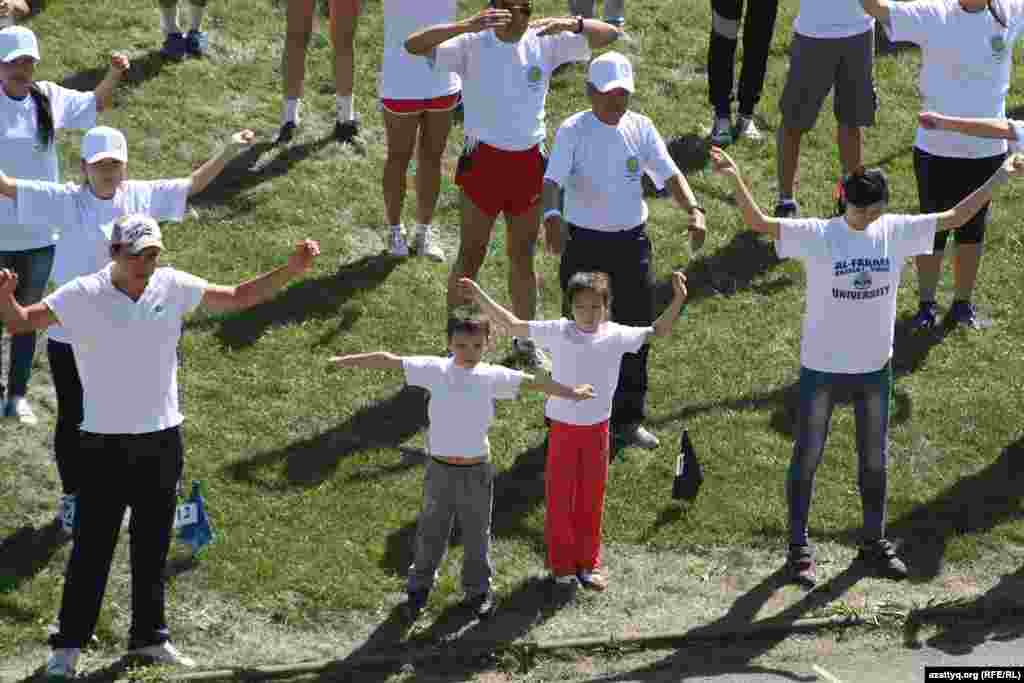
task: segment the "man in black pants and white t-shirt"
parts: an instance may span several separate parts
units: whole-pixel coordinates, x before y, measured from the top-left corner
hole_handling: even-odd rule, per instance
[[[154,219],[135,214],[117,220],[111,239],[112,263],[97,273],[72,280],[39,303],[22,308],[13,297],[18,277],[10,270],[0,269],[0,319],[17,333],[61,324],[71,337],[84,391],[81,456],[92,464],[81,480],[74,538],[59,618],[59,631],[50,639],[53,650],[45,669],[51,679],[72,679],[79,654],[95,630],[124,511],[131,506],[132,618],[129,654],[163,663],[194,666],[194,662],[171,646],[165,615],[165,566],[171,538],[177,485],[184,461],[177,384],[177,347],[184,317],[201,304],[213,313],[245,309],[266,300],[292,278],[308,269],[320,251],[316,241],[299,242],[286,265],[234,287],[220,286],[169,267],[156,268],[163,248],[160,230]]]

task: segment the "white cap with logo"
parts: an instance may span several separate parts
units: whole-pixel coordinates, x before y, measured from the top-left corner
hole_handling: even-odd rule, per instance
[[[22,26],[10,26],[0,30],[0,62],[10,62],[20,57],[27,56],[39,61],[40,57],[36,35],[29,29]]]
[[[119,218],[114,224],[111,236],[111,243],[123,246],[130,255],[137,255],[145,248],[154,246],[163,249],[162,236],[159,226],[153,218],[142,214],[133,214]]]
[[[605,93],[618,88],[624,89],[631,94],[635,89],[632,66],[626,57],[620,53],[612,51],[603,54],[591,61],[588,74],[588,82],[601,92]]]
[[[99,126],[89,130],[82,139],[81,152],[81,158],[87,163],[92,164],[104,159],[111,158],[123,162],[127,162],[127,143],[125,137],[119,130],[105,126]]]

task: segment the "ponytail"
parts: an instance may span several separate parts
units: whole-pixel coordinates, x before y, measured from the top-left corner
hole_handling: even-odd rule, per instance
[[[40,146],[45,149],[52,145],[54,137],[54,122],[51,103],[49,97],[39,87],[37,83],[33,82],[30,86],[29,92],[36,105],[37,115],[37,127]]]

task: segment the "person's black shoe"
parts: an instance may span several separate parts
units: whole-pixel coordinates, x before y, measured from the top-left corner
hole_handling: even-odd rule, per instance
[[[412,591],[408,593],[407,600],[401,605],[403,617],[410,622],[416,620],[419,616],[427,603],[428,595],[428,591]]]
[[[896,554],[894,546],[888,539],[879,539],[863,543],[855,560],[861,563],[879,577],[895,580],[901,580],[906,578],[908,574],[906,565]]]
[[[777,202],[774,208],[774,217],[781,218],[790,219],[799,217],[799,205],[794,199],[786,199],[780,198]]]
[[[932,330],[936,327],[938,307],[934,301],[920,301],[918,311],[912,319],[910,325],[912,330],[916,332]]]
[[[283,124],[280,129],[277,136],[274,141],[274,145],[285,144],[290,142],[295,136],[297,129],[297,123],[293,121],[288,121]]]
[[[334,129],[334,136],[337,141],[344,144],[352,143],[359,131],[359,127],[357,119],[344,122],[336,121]]]
[[[786,563],[787,581],[811,590],[816,584],[816,565],[810,547],[805,545],[791,545],[787,556]]]
[[[962,326],[969,329],[976,330],[982,329],[982,325],[980,324],[975,306],[969,301],[963,300],[954,300],[949,311],[943,321],[944,328],[952,328],[958,326]]]
[[[465,607],[473,612],[479,619],[483,620],[489,618],[493,612],[495,607],[493,595],[492,591],[488,590],[484,592],[468,598],[462,603]]]

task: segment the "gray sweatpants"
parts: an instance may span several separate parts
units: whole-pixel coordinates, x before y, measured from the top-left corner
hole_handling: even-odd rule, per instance
[[[493,570],[489,554],[490,532],[493,495],[493,467],[489,462],[468,466],[447,465],[432,458],[427,463],[424,479],[424,504],[418,523],[413,564],[409,569],[408,592],[429,591],[435,581],[437,570],[445,554],[455,518],[458,518],[464,552],[462,572],[462,586],[467,597],[473,597],[490,589]]]

